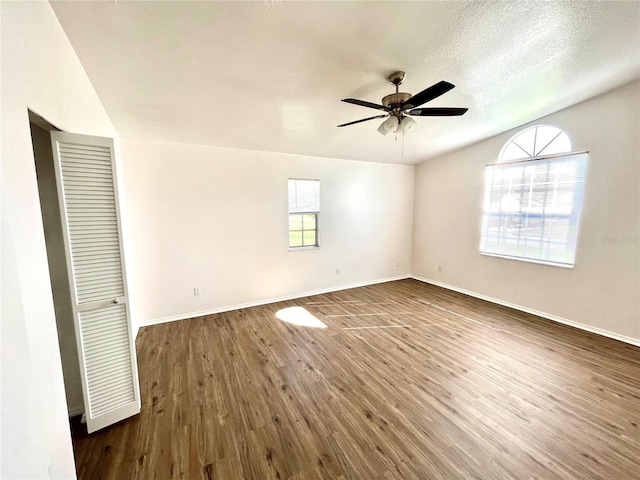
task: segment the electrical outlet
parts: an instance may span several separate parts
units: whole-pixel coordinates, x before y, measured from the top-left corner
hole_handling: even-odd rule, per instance
[[[438,265],[438,271],[443,271],[443,266],[440,262]]]
[[[341,273],[341,269],[340,267],[336,267],[336,275],[340,275]]]
[[[193,292],[194,296],[199,296],[201,295],[201,291],[200,287],[194,287]]]

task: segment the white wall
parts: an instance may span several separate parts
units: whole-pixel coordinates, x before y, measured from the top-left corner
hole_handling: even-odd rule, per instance
[[[640,84],[636,82],[469,147],[423,163],[416,169],[412,271],[414,275],[534,310],[637,341],[640,337],[640,216],[639,203],[640,159],[639,136]],[[588,169],[575,268],[568,269],[484,256],[478,254],[484,184],[484,165],[495,162],[503,145],[518,131],[537,123],[558,126],[570,136],[573,151],[589,150]],[[437,264],[442,262],[443,270],[438,272]]]
[[[410,267],[414,167],[169,143],[142,142],[122,139],[123,170],[131,238],[131,288],[136,301],[135,317],[146,323],[168,318],[179,318],[238,305],[408,275]],[[320,249],[288,252],[287,178],[311,178],[321,180]],[[203,289],[200,297],[192,295],[195,285]],[[341,275],[336,275],[336,267],[341,267]]]
[[[60,128],[68,131],[114,137],[116,133],[49,4],[45,2],[0,2],[1,34],[1,147],[2,224],[1,229],[2,252],[1,399],[0,477],[6,479],[75,478],[75,471],[50,283],[27,108],[31,109]]]

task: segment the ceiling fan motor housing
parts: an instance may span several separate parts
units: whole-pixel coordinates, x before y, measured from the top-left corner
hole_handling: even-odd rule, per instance
[[[382,104],[387,107],[394,109],[400,109],[403,103],[410,99],[412,95],[408,93],[398,92],[400,93],[395,93],[385,96],[382,100]]]
[[[400,115],[402,111],[402,104],[408,100],[412,95],[408,93],[399,92],[399,85],[403,83],[406,77],[406,73],[402,71],[398,71],[389,75],[388,80],[391,83],[396,86],[396,92],[386,96],[382,99],[383,106],[393,109],[391,113],[396,116]]]

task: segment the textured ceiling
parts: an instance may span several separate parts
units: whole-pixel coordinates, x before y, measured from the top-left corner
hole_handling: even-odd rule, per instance
[[[133,2],[120,0],[113,2],[51,2],[58,17],[115,126],[122,138],[139,138],[380,162],[414,164],[514,127],[619,86],[640,76],[640,3],[571,1],[453,2]],[[375,132],[381,119],[337,129],[335,125],[379,114],[376,110],[339,102],[342,98],[353,97],[376,103],[394,90],[385,77],[396,69],[408,72],[401,90],[414,94],[442,79],[457,85],[455,89],[424,106],[469,107],[464,117],[417,118],[418,125],[403,140]]]

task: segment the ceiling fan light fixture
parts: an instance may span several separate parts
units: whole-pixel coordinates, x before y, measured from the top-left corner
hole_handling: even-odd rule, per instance
[[[397,117],[392,115],[386,120],[382,123],[378,129],[378,132],[386,136],[386,135],[390,133],[394,133],[397,129],[399,124],[399,121]]]
[[[399,123],[398,129],[397,129],[399,133],[406,133],[413,129],[416,126],[417,122],[412,118],[407,116],[403,116]]]
[[[377,131],[381,134],[385,136],[389,133],[384,127],[384,122],[378,127]]]

